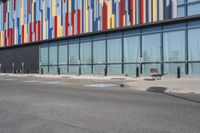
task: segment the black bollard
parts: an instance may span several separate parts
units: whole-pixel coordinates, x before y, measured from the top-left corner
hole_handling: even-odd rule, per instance
[[[79,67],[79,75],[81,75],[81,67]]]
[[[105,67],[104,74],[106,77],[107,75],[107,67]]]
[[[41,73],[43,76],[43,68],[41,68]]]
[[[5,68],[3,72],[6,73],[6,72]]]
[[[58,66],[58,75],[60,75],[60,68]]]
[[[179,65],[177,68],[177,78],[181,78],[181,69]]]
[[[136,77],[139,77],[139,67],[136,67]]]

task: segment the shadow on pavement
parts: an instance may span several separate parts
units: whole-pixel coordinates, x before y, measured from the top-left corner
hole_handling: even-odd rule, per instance
[[[166,95],[177,98],[189,101],[193,102],[198,103],[200,104],[200,101],[198,101],[191,99],[180,96],[173,94],[168,93],[164,92],[168,89],[165,87],[151,87],[147,89],[147,91],[152,92],[158,93]]]

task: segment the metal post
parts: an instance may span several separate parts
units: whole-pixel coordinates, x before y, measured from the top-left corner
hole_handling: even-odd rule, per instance
[[[41,73],[43,76],[43,68],[41,68]]]
[[[104,74],[106,77],[107,75],[107,67],[105,67]]]
[[[177,78],[181,78],[181,69],[179,65],[177,68]]]
[[[2,66],[1,68],[2,64],[0,62],[0,74],[2,71]]]
[[[139,67],[137,65],[136,70],[136,77],[139,77]]]
[[[58,75],[60,75],[60,67],[58,67]]]

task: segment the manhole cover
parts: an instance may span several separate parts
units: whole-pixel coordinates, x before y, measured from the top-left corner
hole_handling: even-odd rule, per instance
[[[101,87],[99,88],[112,87],[117,85],[115,84],[88,84],[90,85],[86,85],[84,86],[91,87],[99,87],[97,88]]]

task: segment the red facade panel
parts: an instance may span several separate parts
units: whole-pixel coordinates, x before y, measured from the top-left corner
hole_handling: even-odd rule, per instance
[[[24,25],[22,25],[22,44],[24,44]]]
[[[81,26],[81,12],[82,11],[78,10],[78,14],[77,18],[78,16],[77,21],[77,25],[78,23],[77,28],[77,33],[80,34]]]
[[[120,27],[123,27],[124,25],[124,21],[125,7],[125,2],[126,1],[122,0],[120,2]]]
[[[103,8],[103,17],[102,15],[103,23],[103,30],[105,31],[107,28],[107,6],[105,2],[104,1]]]
[[[65,16],[65,36],[68,36],[68,13],[66,13]]]
[[[34,25],[34,38],[35,40],[33,41],[37,41],[37,39],[36,36],[37,38],[36,34],[37,34],[36,30],[37,26],[37,22],[35,20]]]
[[[72,21],[72,35],[74,35],[74,28],[75,30],[74,24],[75,12],[76,11],[72,11],[71,19]]]
[[[144,24],[144,7],[145,9],[144,4],[144,0],[140,0],[140,24]]]
[[[29,34],[30,44],[32,41],[32,23],[30,23],[29,29],[30,27],[29,31],[30,33]]]
[[[16,0],[14,0],[14,10],[16,10]]]
[[[54,38],[57,38],[57,16],[55,16],[54,19]]]
[[[41,39],[41,23],[42,22],[38,21],[38,41],[42,40]]]

